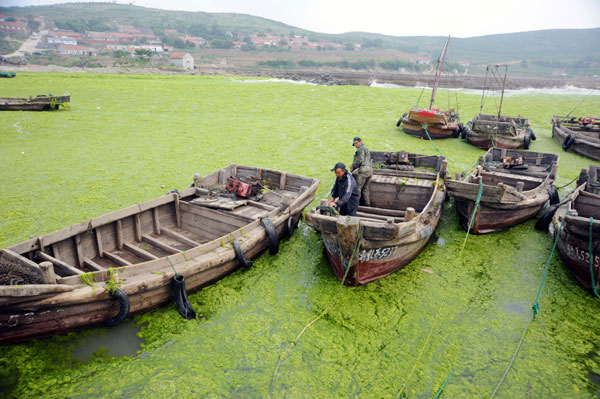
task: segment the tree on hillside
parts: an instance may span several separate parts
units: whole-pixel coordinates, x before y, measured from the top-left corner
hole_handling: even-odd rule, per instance
[[[346,43],[344,46],[344,50],[349,51],[354,51],[355,49],[355,47],[353,43]]]

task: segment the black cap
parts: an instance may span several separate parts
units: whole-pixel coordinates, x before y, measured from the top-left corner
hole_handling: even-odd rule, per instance
[[[360,137],[356,136],[358,137],[354,137],[353,141],[353,145],[352,143],[353,146],[356,141],[362,141]]]
[[[336,171],[334,170],[338,169],[346,170],[346,165],[344,163],[340,162],[339,162],[337,163],[336,163],[333,169],[330,170],[332,171]]]

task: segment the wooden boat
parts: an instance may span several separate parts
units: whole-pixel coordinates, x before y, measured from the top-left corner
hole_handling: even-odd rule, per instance
[[[585,118],[569,117],[553,116],[552,121],[553,130],[552,133],[555,140],[562,146],[565,151],[572,151],[592,159],[600,160],[600,118]]]
[[[268,248],[271,254],[278,252],[278,238],[290,233],[299,220],[302,211],[313,199],[320,180],[272,170],[232,164],[203,178],[195,177],[193,186],[126,208],[20,243],[0,251],[0,302],[0,343],[10,343],[67,331],[112,320],[119,315],[125,316],[123,301],[128,298],[129,315],[145,311],[172,301],[174,293],[171,286],[174,275],[184,276],[187,290],[196,290],[236,270],[241,265],[250,266],[249,260]],[[229,176],[252,183],[252,188],[265,187],[264,192],[248,199],[235,198],[225,189]],[[125,297],[118,297],[121,304],[107,292],[116,282]]]
[[[326,253],[337,279],[343,280],[347,267],[351,267],[344,282],[348,285],[362,285],[388,275],[403,267],[417,255],[429,241],[438,223],[442,210],[443,202],[446,194],[443,181],[447,166],[447,162],[444,157],[415,154],[404,152],[372,152],[374,174],[370,182],[370,206],[359,206],[356,217],[334,215],[326,211],[323,207],[315,208],[305,215],[306,223],[322,234]]]
[[[436,93],[440,81],[447,49],[451,38],[449,37],[443,49],[441,58],[437,60],[436,75],[428,109],[416,107],[411,108],[408,112],[403,114],[395,126],[399,127],[402,123],[404,132],[412,136],[427,139],[440,139],[453,137],[454,138],[458,137],[463,129],[463,125],[459,122],[460,118],[459,114],[452,109],[445,111],[433,107]]]
[[[557,242],[557,248],[560,257],[567,268],[585,289],[593,291],[591,270],[593,270],[595,283],[597,292],[600,292],[600,183],[598,179],[599,167],[591,164],[588,169],[583,171],[578,182],[578,187],[569,194],[555,213],[552,221],[555,237],[560,232]],[[592,247],[590,255],[590,226],[592,234]],[[590,257],[594,268],[590,269]]]
[[[533,218],[548,200],[553,204],[558,203],[558,195],[553,183],[556,178],[559,156],[554,154],[492,148],[488,151],[474,171],[463,178],[458,172],[455,179],[447,179],[446,184],[450,196],[454,197],[457,211],[463,228],[473,234],[482,234],[498,231]],[[482,195],[470,231],[468,227],[480,190]]]
[[[520,148],[529,149],[532,140],[537,138],[531,129],[529,119],[518,117],[509,117],[501,115],[505,87],[507,72],[507,66],[504,64],[505,70],[499,107],[497,115],[488,115],[480,113],[467,123],[460,136],[476,147],[486,150],[493,147],[511,149],[518,149]],[[490,71],[496,77],[499,65],[495,65],[496,72],[488,66],[486,72],[484,86],[486,88],[487,76]],[[482,110],[484,103],[482,99],[480,110]]]
[[[0,78],[14,78],[16,75],[16,73],[12,72],[0,72]]]
[[[39,95],[34,98],[0,98],[0,111],[33,111],[56,110],[62,105],[63,107],[70,102],[70,96],[68,95],[59,96],[45,95]]]

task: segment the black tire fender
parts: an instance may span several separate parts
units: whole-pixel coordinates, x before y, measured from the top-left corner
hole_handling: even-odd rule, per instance
[[[556,186],[552,185],[547,190],[549,197],[550,205],[554,205],[559,203],[560,201],[559,194],[557,189]]]
[[[177,274],[171,280],[173,291],[174,298],[178,308],[179,313],[181,314],[184,319],[188,320],[196,318],[196,313],[189,301],[185,285],[185,279],[183,275]]]
[[[554,204],[556,205],[551,205],[549,209],[538,219],[535,225],[535,229],[541,231],[548,231],[548,227],[555,213],[559,206],[558,204]]]
[[[108,326],[115,326],[119,324],[126,319],[129,313],[130,309],[130,302],[128,297],[126,293],[120,289],[118,289],[113,292],[108,291],[112,297],[118,300],[119,304],[119,312],[115,317],[109,318],[104,321],[104,324]]]
[[[261,221],[266,231],[267,236],[269,243],[269,254],[274,255],[278,253],[279,249],[279,238],[276,229],[271,220],[267,218],[263,218]]]
[[[535,134],[532,129],[529,128],[528,131],[532,140],[537,140],[537,138]]]
[[[253,265],[251,261],[245,258],[238,240],[236,239],[235,239],[232,244],[233,246],[236,258],[240,264],[242,266],[246,268],[251,268]]]
[[[528,134],[526,134],[524,138],[523,147],[525,149],[529,149],[531,144],[531,136]]]
[[[575,141],[575,139],[572,135],[568,135],[566,139],[564,141],[562,145],[563,149],[566,151],[567,151],[571,148]]]
[[[294,223],[294,219],[292,215],[291,214],[286,222],[286,232],[288,237],[291,237],[296,227],[296,223]]]

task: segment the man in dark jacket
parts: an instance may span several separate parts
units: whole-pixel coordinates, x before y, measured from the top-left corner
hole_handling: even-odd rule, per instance
[[[341,215],[356,216],[356,212],[359,204],[359,195],[356,181],[352,175],[347,171],[344,163],[338,162],[331,171],[334,171],[336,175],[336,180],[331,192],[333,199],[328,205],[338,208]]]

